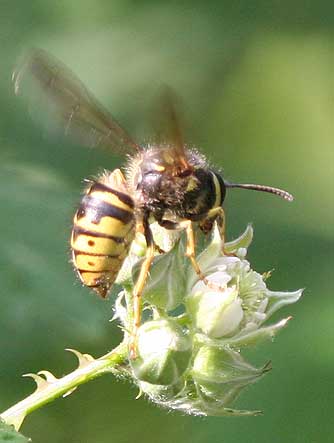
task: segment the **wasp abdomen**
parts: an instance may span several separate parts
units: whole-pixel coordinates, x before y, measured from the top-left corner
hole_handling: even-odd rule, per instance
[[[71,241],[73,261],[75,267],[83,284],[91,288],[104,298],[114,282],[125,258],[128,254],[130,246],[134,236],[135,230],[134,202],[128,193],[124,176],[120,170],[103,174],[98,180],[90,184],[75,215]]]

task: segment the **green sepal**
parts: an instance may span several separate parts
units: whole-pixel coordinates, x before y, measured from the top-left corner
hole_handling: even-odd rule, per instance
[[[164,254],[159,255],[154,258],[146,284],[143,293],[143,299],[151,305],[169,312],[174,309],[183,302],[186,289],[186,273],[183,271],[186,265],[185,261],[184,248],[182,241],[178,241],[172,249],[172,250]],[[139,260],[135,265],[132,272],[134,281],[137,280],[143,260]]]
[[[224,407],[230,406],[244,388],[249,385],[255,382],[271,368],[271,364],[267,364],[262,368],[256,368],[248,363],[238,352],[227,347],[221,347],[204,345],[200,348],[195,357],[191,373],[196,384],[203,398],[207,402],[219,403]]]
[[[304,289],[300,289],[296,291],[286,292],[270,291],[268,289],[266,294],[268,298],[268,304],[266,309],[266,313],[267,319],[274,313],[278,310],[287,305],[297,302],[301,297]]]
[[[231,241],[224,244],[224,252],[230,254],[235,254],[237,253],[239,249],[246,249],[246,251],[252,242],[254,233],[253,228],[251,224],[248,224],[245,231],[236,239]]]
[[[238,334],[232,337],[226,338],[216,339],[212,339],[203,334],[196,334],[197,341],[219,347],[224,346],[230,346],[238,348],[256,345],[261,342],[267,340],[272,340],[279,331],[286,326],[287,322],[292,318],[288,317],[272,325],[258,327],[258,325],[252,324],[248,328],[244,329]]]

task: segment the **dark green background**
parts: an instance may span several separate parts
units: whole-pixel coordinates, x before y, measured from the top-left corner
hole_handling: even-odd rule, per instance
[[[0,289],[0,411],[32,392],[33,382],[20,378],[23,373],[47,369],[60,376],[74,368],[74,358],[62,350],[69,347],[99,356],[116,344],[121,336],[117,327],[107,321],[111,316],[112,301],[103,303],[77,284],[69,262],[69,238],[73,211],[80,198],[82,179],[100,170],[122,164],[122,159],[45,136],[29,116],[22,102],[14,97],[10,77],[17,56],[31,46],[43,47],[68,64],[134,136],[141,140],[149,135],[150,104],[162,83],[170,84],[182,97],[186,121],[185,130],[189,142],[201,148],[215,165],[223,166],[227,179],[249,181],[285,187],[296,196],[292,205],[265,194],[234,190],[229,193],[226,203],[229,239],[237,236],[249,221],[255,224],[255,239],[249,255],[253,265],[259,272],[275,268],[269,287],[275,290],[306,288],[304,298],[297,304],[287,308],[275,319],[292,314],[294,318],[274,342],[263,345],[252,353],[253,361],[259,364],[271,359],[275,370],[246,392],[236,404],[242,408],[264,409],[265,416],[252,418],[197,418],[164,411],[142,399],[135,401],[136,389],[107,376],[82,387],[72,396],[55,402],[29,416],[21,430],[36,442],[171,442],[323,443],[332,441],[334,402],[333,290],[334,54],[334,2],[289,0],[279,2],[251,1],[189,2],[85,0],[42,1],[2,0],[0,6],[0,199],[1,206]]]

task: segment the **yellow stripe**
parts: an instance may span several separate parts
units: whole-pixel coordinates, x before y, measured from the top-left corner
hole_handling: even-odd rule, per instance
[[[104,271],[117,272],[120,268],[121,265],[124,260],[124,257],[115,258],[99,256],[91,256],[82,254],[78,254],[75,256],[73,258],[75,265],[79,270]]]
[[[218,179],[216,175],[211,171],[212,177],[213,175],[213,179],[215,190],[215,197],[216,195],[215,202],[213,208],[215,208],[221,206],[221,187]]]
[[[125,245],[121,243],[117,243],[111,239],[105,238],[101,238],[93,236],[83,234],[79,234],[72,237],[71,242],[71,247],[76,250],[88,253],[98,254],[105,255],[121,255],[124,251]]]
[[[95,198],[103,201],[113,205],[117,207],[128,211],[132,213],[134,209],[130,207],[119,199],[118,197],[110,192],[104,192],[100,190],[98,190],[94,191],[88,192],[89,195]]]
[[[100,222],[97,224],[91,221],[90,217],[85,216],[78,219],[75,214],[74,221],[74,225],[83,229],[112,236],[121,237],[125,237],[133,227],[133,223],[129,223],[125,224],[121,221],[112,217],[106,216],[101,218]]]

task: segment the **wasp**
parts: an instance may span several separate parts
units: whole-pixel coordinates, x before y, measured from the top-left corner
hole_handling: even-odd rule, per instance
[[[196,258],[196,244],[194,230],[198,228],[208,234],[216,223],[223,240],[225,233],[225,218],[223,204],[227,188],[240,188],[273,193],[291,202],[293,198],[288,192],[274,187],[252,184],[231,183],[209,165],[205,157],[198,150],[186,147],[179,126],[175,108],[171,99],[165,100],[170,136],[169,140],[145,146],[136,143],[110,113],[104,109],[83,84],[70,70],[54,57],[42,50],[37,49],[31,51],[19,64],[13,75],[15,93],[20,94],[26,78],[32,81],[51,109],[54,118],[66,134],[90,147],[104,147],[114,153],[127,154],[129,158],[124,170],[105,171],[89,183],[74,217],[71,244],[73,263],[81,282],[103,298],[107,296],[128,253],[137,230],[143,233],[147,244],[146,255],[133,289],[134,309],[134,321],[129,355],[136,357],[135,341],[141,318],[141,297],[157,247],[154,240],[150,226],[152,222],[156,222],[167,230],[183,230],[186,237],[186,254],[199,278],[207,285],[211,285],[202,272]]]

